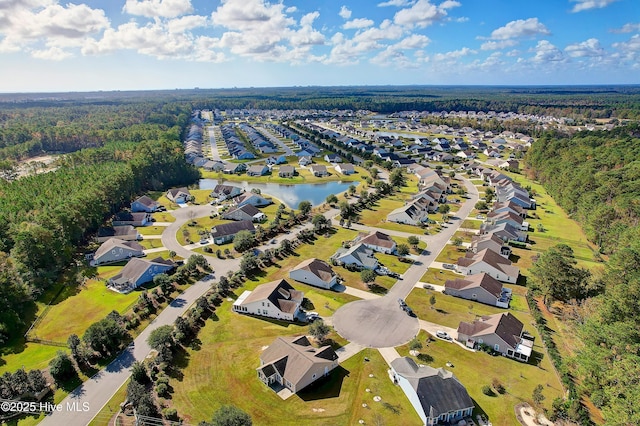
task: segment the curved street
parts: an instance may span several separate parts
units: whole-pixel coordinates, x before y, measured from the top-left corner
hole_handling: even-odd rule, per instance
[[[478,198],[477,189],[465,179],[468,197],[454,217],[450,225],[437,234],[428,236],[420,235],[421,240],[428,242],[427,249],[420,254],[414,263],[396,283],[385,296],[351,302],[338,309],[332,317],[333,326],[341,336],[358,345],[379,348],[388,348],[406,343],[416,335],[421,327],[433,327],[414,317],[410,317],[399,308],[397,299],[406,297],[470,212]],[[214,272],[206,278],[195,283],[178,297],[110,364],[74,390],[61,403],[64,410],[51,412],[40,424],[47,425],[83,426],[89,424],[116,392],[129,379],[131,367],[135,361],[143,361],[152,351],[146,341],[151,332],[160,326],[173,324],[176,318],[184,314],[191,305],[208,290],[215,275],[220,276],[239,269],[240,259],[220,259],[205,255]],[[193,253],[178,243],[176,235],[182,225],[192,219],[209,215],[212,207],[207,204],[177,209],[170,212],[177,220],[168,225],[161,238],[163,245],[186,259]],[[330,219],[340,212],[336,209],[331,209],[323,214]],[[68,409],[86,403],[90,406],[88,411]],[[397,232],[379,229],[391,235],[399,235]],[[372,230],[378,228],[362,227],[362,230]],[[311,223],[303,226],[310,227]]]

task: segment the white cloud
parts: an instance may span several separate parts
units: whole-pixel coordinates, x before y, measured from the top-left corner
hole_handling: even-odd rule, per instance
[[[618,28],[610,30],[610,32],[615,33],[630,33],[640,31],[640,23],[626,23],[620,28]]]
[[[471,49],[466,47],[461,48],[461,49],[444,53],[438,53],[432,56],[434,60],[440,62],[453,62],[465,56],[477,54],[477,51]]]
[[[301,28],[296,31],[292,31],[288,37],[290,45],[292,45],[295,49],[299,49],[295,55],[297,58],[302,53],[310,49],[302,49],[303,45],[309,47],[315,45],[321,45],[325,43],[325,36],[321,33],[313,28],[313,22],[319,17],[320,13],[316,11],[306,14],[301,18],[300,23]]]
[[[43,50],[33,50],[30,52],[32,57],[39,59],[55,61],[60,61],[69,57],[74,56],[69,52],[64,50],[58,47],[50,47],[49,49]]]
[[[343,5],[340,10],[339,12],[339,16],[346,20],[350,18],[352,14],[352,11],[347,8],[347,7]]]
[[[447,9],[460,6],[460,3],[456,1],[448,0],[437,6],[433,4],[428,0],[417,0],[412,6],[401,10],[397,12],[394,17],[394,22],[399,25],[405,26],[410,28],[415,26],[416,27],[423,28],[444,19],[447,15]]]
[[[347,21],[343,26],[344,29],[361,29],[370,27],[374,25],[374,21],[369,19],[363,18],[357,18],[350,21]]]
[[[426,47],[430,42],[431,40],[426,36],[418,34],[412,34],[394,45],[395,48],[402,49],[418,49]]]
[[[571,11],[575,13],[578,12],[598,8],[603,8],[618,0],[570,0],[577,3]]]
[[[389,46],[371,59],[370,62],[381,66],[392,66],[395,68],[406,69],[417,68],[418,64],[416,60],[411,60],[402,50],[398,50],[393,46]]]
[[[416,1],[406,0],[387,0],[389,1],[379,3],[377,7],[385,7],[390,6],[401,7],[413,5]]]
[[[636,34],[627,41],[625,42],[614,43],[612,46],[620,52],[625,59],[634,60],[640,56],[640,34]],[[636,66],[640,65],[640,64],[635,64]]]
[[[544,24],[540,23],[537,18],[530,18],[525,20],[517,20],[507,23],[506,25],[495,30],[491,34],[490,39],[495,40],[502,40],[525,37],[532,37],[538,35],[549,35],[550,33]]]
[[[518,40],[509,39],[505,40],[493,41],[488,41],[484,42],[481,46],[481,50],[496,50],[503,49],[508,47],[512,47],[518,44]]]
[[[605,51],[601,46],[598,40],[594,38],[592,38],[583,42],[569,45],[564,49],[570,57],[600,57],[605,55]]]
[[[546,40],[540,40],[537,44],[532,50],[535,54],[531,61],[541,63],[552,62],[562,62],[566,60],[566,59],[562,51],[548,41]]]
[[[170,20],[167,23],[167,27],[170,33],[180,33],[191,30],[197,28],[208,26],[207,17],[198,15],[189,15],[187,16],[183,16],[179,18]]]
[[[132,15],[138,15],[153,18],[158,17],[173,18],[193,12],[193,8],[190,0],[126,0],[125,6],[123,7],[123,11]]]

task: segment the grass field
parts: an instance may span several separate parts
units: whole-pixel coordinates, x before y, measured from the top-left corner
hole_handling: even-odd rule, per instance
[[[226,302],[219,307],[213,320],[209,320],[200,332],[198,350],[189,349],[177,362],[183,368],[180,375],[170,383],[174,390],[172,404],[187,422],[194,424],[203,420],[209,420],[213,412],[223,404],[233,404],[248,412],[252,417],[255,425],[342,424],[355,424],[362,418],[371,422],[375,413],[379,413],[388,424],[419,424],[419,420],[400,389],[392,384],[386,376],[387,366],[376,350],[366,350],[348,360],[331,374],[328,379],[283,401],[269,388],[257,379],[255,370],[259,365],[259,353],[278,336],[305,334],[307,327],[260,319],[236,314],[230,311],[230,303]],[[373,395],[379,395],[398,410],[399,415],[372,401]],[[363,402],[368,403],[372,408],[361,407]],[[365,388],[372,389],[370,393],[365,392]],[[368,362],[363,361],[365,356],[369,358]]]
[[[420,280],[421,282],[425,282],[437,285],[444,285],[445,281],[452,279],[461,278],[462,276],[451,271],[442,269],[434,268],[428,268],[428,269]]]
[[[533,389],[540,383],[544,386],[543,394],[545,398],[543,405],[550,410],[553,399],[562,396],[561,386],[548,357],[543,357],[540,367],[530,364],[525,364],[500,356],[494,357],[482,352],[475,353],[465,350],[454,344],[439,340],[427,342],[428,334],[422,330],[418,336],[424,347],[420,352],[429,356],[429,365],[435,368],[443,367],[447,370],[452,371],[465,387],[477,406],[474,414],[486,414],[494,425],[513,425],[518,424],[513,409],[515,405],[523,401],[532,402]],[[496,393],[492,396],[484,395],[481,390],[484,385],[490,386],[494,378],[499,380],[507,391],[501,395]],[[410,356],[408,345],[397,348],[399,353],[404,356]],[[448,361],[453,362],[453,367],[446,367]],[[534,352],[542,349],[536,345]],[[418,363],[428,363],[423,360],[417,360]]]
[[[143,239],[142,241],[138,241],[138,243],[146,249],[149,249],[163,247],[162,240],[160,239]]]
[[[169,212],[156,212],[152,214],[152,217],[158,222],[173,222],[176,220],[174,216]]]
[[[164,231],[167,228],[164,226],[146,226],[142,227],[137,227],[136,229],[143,237],[143,239],[145,235],[161,235]]]
[[[473,236],[477,235],[473,233],[468,231],[457,231],[455,232],[453,238],[460,237],[464,243],[465,242],[470,243],[472,240]]]
[[[363,181],[363,177],[369,176],[369,172],[358,166],[354,167],[355,173],[349,176],[343,175],[334,170],[332,166],[321,160],[315,161],[315,164],[322,165],[327,165],[327,170],[330,176],[318,177],[313,175],[308,167],[304,168],[298,165],[296,158],[296,162],[289,162],[296,168],[296,176],[288,178],[278,176],[279,167],[274,167],[273,173],[262,176],[248,176],[247,174],[235,175],[221,174],[218,172],[213,172],[203,171],[202,174],[204,178],[216,179],[234,182],[267,183],[293,184],[310,183],[320,183],[332,181],[355,182]]]
[[[450,244],[446,244],[435,260],[435,261],[439,262],[448,263],[457,263],[458,259],[465,256],[466,252],[465,247],[457,247]]]
[[[481,226],[482,222],[483,221],[477,220],[473,220],[467,219],[462,222],[461,227],[461,228],[468,229],[479,230]]]

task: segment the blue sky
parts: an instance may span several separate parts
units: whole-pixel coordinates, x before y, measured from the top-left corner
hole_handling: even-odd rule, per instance
[[[0,0],[0,92],[71,91],[326,85],[458,84],[467,85],[640,84],[640,0],[373,0],[369,1],[305,0],[82,0]]]

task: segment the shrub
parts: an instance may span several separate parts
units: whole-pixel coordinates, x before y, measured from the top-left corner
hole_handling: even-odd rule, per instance
[[[168,386],[164,383],[160,383],[156,385],[156,391],[159,396],[163,397],[167,395],[168,393]]]
[[[484,385],[481,390],[483,394],[489,396],[493,396],[495,395],[493,391],[489,385]]]
[[[163,417],[169,420],[173,421],[177,421],[179,420],[178,416],[177,411],[175,408],[166,408],[162,410],[162,413]]]

